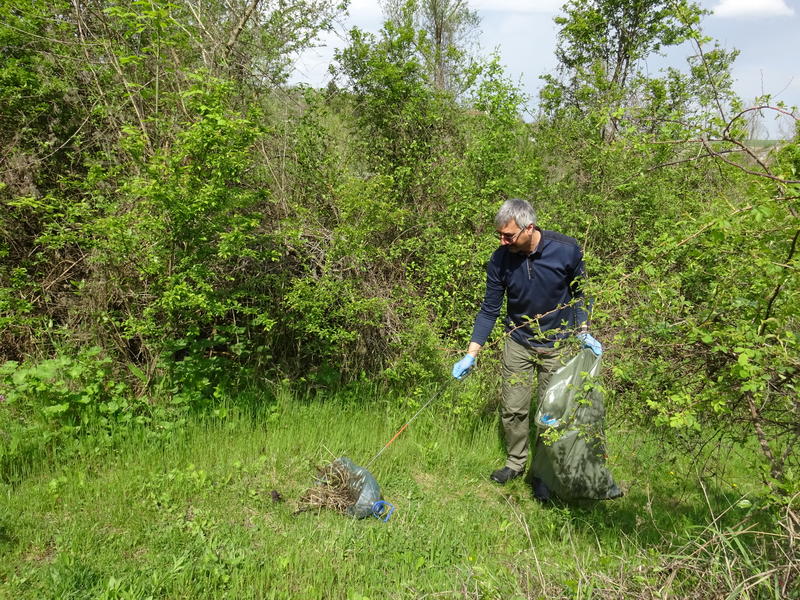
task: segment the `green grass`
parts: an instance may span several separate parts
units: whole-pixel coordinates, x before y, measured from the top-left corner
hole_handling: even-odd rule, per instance
[[[4,487],[0,517],[0,598],[525,598],[726,597],[725,588],[735,598],[775,597],[781,582],[776,574],[751,587],[746,578],[766,570],[757,545],[764,537],[742,531],[742,520],[757,510],[737,507],[746,478],[719,477],[701,486],[675,474],[688,467],[665,459],[664,446],[634,431],[609,432],[613,472],[629,491],[623,500],[577,506],[537,504],[522,480],[503,488],[488,481],[487,474],[504,461],[495,417],[454,418],[441,402],[424,414],[370,467],[396,511],[387,524],[375,519],[357,521],[328,511],[295,513],[300,495],[312,484],[315,468],[343,454],[364,465],[415,410],[413,406],[370,398],[353,401],[297,400],[284,396],[250,416],[234,412],[224,421],[194,421],[185,430],[156,438],[141,431],[114,449],[32,472],[17,485]],[[747,596],[736,593],[739,584],[750,590]],[[285,500],[273,501],[273,489]]]

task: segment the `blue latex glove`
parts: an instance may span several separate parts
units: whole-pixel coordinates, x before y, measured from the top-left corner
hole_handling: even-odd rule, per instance
[[[577,338],[581,341],[582,347],[591,349],[593,353],[597,356],[601,356],[603,351],[601,343],[588,333],[588,332],[585,332],[577,334]]]
[[[475,357],[467,353],[464,357],[453,366],[452,373],[453,377],[461,381],[470,371],[475,362]]]

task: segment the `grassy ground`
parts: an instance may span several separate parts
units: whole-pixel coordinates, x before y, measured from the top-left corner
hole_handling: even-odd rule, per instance
[[[747,477],[736,478],[720,471],[714,480],[685,479],[675,473],[692,471],[688,465],[670,462],[659,443],[635,432],[612,428],[609,437],[613,472],[628,493],[622,500],[580,506],[538,505],[520,479],[503,488],[488,481],[487,474],[504,460],[495,418],[453,418],[438,404],[425,413],[370,467],[396,511],[388,523],[373,519],[357,521],[329,511],[295,513],[299,497],[311,485],[316,467],[344,454],[364,465],[414,411],[373,398],[359,403],[330,400],[299,401],[284,395],[255,415],[233,415],[222,421],[196,422],[182,432],[155,439],[141,432],[110,453],[102,452],[29,474],[20,484],[3,488],[0,504],[0,598],[330,598],[354,600],[393,598],[683,598],[695,597],[776,598],[791,592],[775,573],[758,580],[773,550],[760,547],[767,538],[744,531],[757,511],[758,500],[741,502]]]

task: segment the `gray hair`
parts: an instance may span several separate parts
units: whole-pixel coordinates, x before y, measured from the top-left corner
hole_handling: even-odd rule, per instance
[[[505,201],[498,211],[495,218],[495,225],[498,229],[504,227],[513,220],[522,230],[532,224],[536,226],[537,220],[536,213],[532,206],[526,201],[521,199],[513,198]]]

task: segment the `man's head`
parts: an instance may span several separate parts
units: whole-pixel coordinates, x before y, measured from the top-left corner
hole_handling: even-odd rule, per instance
[[[520,199],[508,199],[500,208],[495,218],[495,225],[498,236],[502,245],[508,246],[511,252],[533,251],[532,243],[536,229],[536,212],[527,201]]]

